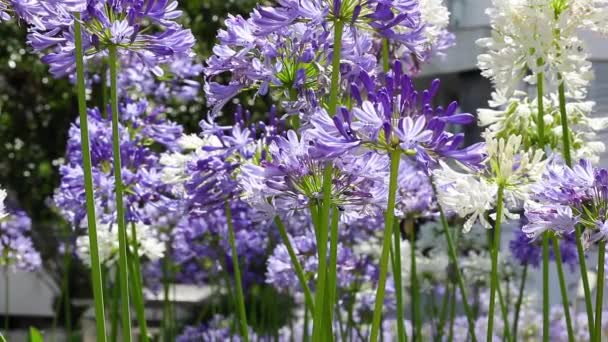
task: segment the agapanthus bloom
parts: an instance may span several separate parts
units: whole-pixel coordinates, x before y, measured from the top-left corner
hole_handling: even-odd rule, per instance
[[[159,232],[155,229],[149,226],[141,224],[135,224],[135,228],[137,236],[137,247],[140,257],[145,257],[147,261],[155,261],[160,259],[164,256],[166,243],[161,239]],[[99,224],[97,227],[98,249],[100,261],[109,267],[113,266],[118,260],[119,254],[118,228],[116,224]],[[89,237],[85,235],[78,237],[76,241],[76,252],[78,256],[85,264],[90,265],[90,252]],[[130,226],[127,230],[127,239],[129,242],[129,246],[135,246],[135,241],[132,235],[132,230]]]
[[[522,145],[527,148],[541,144],[538,134],[537,118],[538,114],[538,100],[529,98],[521,93],[517,93],[507,101],[506,107],[498,109],[479,109],[478,114],[480,126],[488,127],[483,134],[490,137],[506,137],[512,135],[522,135]],[[566,103],[566,109],[570,131],[570,138],[573,155],[577,159],[583,158],[593,161],[599,161],[599,156],[605,149],[605,144],[597,139],[597,132],[608,127],[608,120],[601,118],[590,117],[595,103],[591,101],[579,101]],[[557,95],[552,94],[543,98],[544,108],[544,135],[542,144],[556,150],[563,150],[561,115]],[[491,107],[495,106],[491,100]]]
[[[11,213],[0,220],[0,266],[6,267],[13,270],[30,271],[38,270],[42,266],[42,261],[39,253],[36,249],[30,236],[31,228],[31,220],[24,211],[16,210]]]
[[[567,1],[545,0],[494,0],[492,8],[487,11],[491,19],[492,29],[492,37],[478,40],[478,44],[488,52],[478,56],[479,64],[483,74],[495,83],[497,92],[502,96],[510,97],[520,81],[524,80],[531,84],[536,84],[536,76],[541,74],[548,84],[550,93],[556,90],[559,83],[563,81],[570,97],[581,98],[586,94],[586,87],[592,75],[591,68],[583,41],[578,35],[578,30],[583,27],[601,30],[608,25],[606,4],[597,1],[579,0]]]
[[[608,211],[608,171],[593,167],[589,161],[581,160],[572,168],[555,161],[549,165],[540,182],[534,188],[533,201],[526,208],[526,213],[529,223],[522,229],[530,238],[536,238],[546,231],[550,231],[558,235],[564,235],[571,234],[577,225],[584,227],[584,234],[587,245],[600,241],[608,241],[608,227],[606,223]]]
[[[180,17],[181,13],[177,8],[177,1],[164,1],[147,2],[143,0],[130,1],[120,0],[109,2],[102,0],[88,1],[86,11],[82,14],[83,34],[83,48],[88,59],[98,54],[105,55],[110,46],[116,47],[121,55],[129,55],[139,59],[143,66],[157,75],[162,75],[163,71],[159,64],[167,63],[176,56],[190,55],[195,40],[190,31],[181,27],[175,20]],[[44,52],[51,47],[51,51],[42,58],[44,62],[50,65],[52,74],[59,77],[72,73],[75,68],[75,46],[73,28],[69,25],[60,25],[31,32],[28,38],[29,44],[37,51]]]
[[[464,140],[464,134],[452,134],[446,130],[449,124],[468,124],[474,122],[474,117],[467,113],[457,113],[458,104],[454,101],[446,108],[433,106],[432,102],[439,88],[439,81],[435,80],[429,89],[421,92],[415,90],[413,82],[409,76],[403,73],[401,62],[395,62],[392,72],[385,76],[384,83],[378,87],[369,75],[361,72],[360,79],[361,87],[353,85],[351,95],[356,105],[352,110],[341,107],[333,118],[321,110],[312,117],[312,122],[315,128],[311,133],[314,138],[314,145],[318,155],[330,157],[341,155],[347,151],[357,149],[390,151],[394,149],[401,149],[404,155],[411,157],[426,170],[437,165],[439,158],[448,158],[457,160],[473,167],[478,167],[485,157],[482,148],[484,144],[478,144],[465,148],[461,146]]]
[[[492,227],[484,215],[496,206],[497,195],[499,187],[504,188],[504,198],[507,209],[517,209],[522,207],[524,203],[528,202],[531,191],[531,186],[539,180],[544,170],[543,152],[538,150],[521,151],[522,136],[510,136],[509,140],[486,138],[488,156],[486,169],[479,171],[464,169],[464,172],[454,170],[445,163],[441,162],[441,168],[437,169],[433,174],[438,193],[438,200],[444,210],[453,212],[462,217],[468,217],[463,228],[467,232],[478,219],[487,229]],[[505,210],[503,215],[511,217],[509,210]]]
[[[123,180],[126,191],[125,195],[126,215],[128,221],[150,224],[162,218],[169,217],[177,212],[177,202],[173,201],[168,188],[162,181],[161,167],[158,163],[160,156],[150,145],[157,144],[158,148],[171,150],[177,147],[177,140],[182,134],[182,128],[164,118],[162,111],[149,108],[146,101],[129,101],[120,106],[121,116],[125,123],[119,125],[121,157],[123,162]],[[114,221],[116,213],[115,204],[111,123],[110,118],[103,118],[98,109],[89,110],[89,134],[91,142],[91,155],[93,166],[93,181],[96,188],[95,201],[97,208],[97,217],[104,223]],[[70,130],[67,151],[66,164],[60,167],[62,182],[55,196],[55,203],[74,227],[80,227],[80,223],[86,214],[83,172],[81,165],[82,157],[80,145],[80,128],[75,123]]]
[[[313,154],[312,141],[305,137],[299,138],[294,131],[289,131],[286,138],[279,137],[268,147],[269,159],[261,161],[258,166],[252,163],[242,168],[239,180],[245,190],[245,195],[256,208],[263,210],[270,203],[278,212],[289,216],[299,212],[306,212],[313,206],[318,206],[322,197],[324,170],[328,162],[317,158]],[[387,186],[388,158],[372,153],[367,153],[359,156],[347,155],[333,160],[334,168],[332,187],[332,202],[338,206],[344,218],[375,214],[383,207],[387,197]]]

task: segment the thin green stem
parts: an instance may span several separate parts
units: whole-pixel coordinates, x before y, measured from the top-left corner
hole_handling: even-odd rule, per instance
[[[172,334],[170,324],[169,322],[170,318],[170,287],[169,281],[170,277],[169,273],[170,261],[168,254],[166,254],[163,261],[163,311],[162,328],[163,338],[165,342],[171,342],[170,338]],[[227,288],[230,289],[229,284],[227,281]]]
[[[492,246],[491,253],[492,264],[491,271],[491,279],[490,298],[488,314],[487,333],[487,341],[492,341],[494,334],[493,328],[495,300],[498,283],[498,258],[500,246],[501,223],[503,210],[504,185],[499,185],[498,194],[495,226],[494,231],[494,242]]]
[[[557,268],[562,299],[563,308],[566,324],[568,335],[568,339],[570,342],[574,342],[574,333],[570,313],[570,308],[567,291],[568,291],[565,280],[563,269],[561,252],[558,239],[555,237],[551,240],[553,240],[553,249],[555,257],[555,261]]]
[[[384,72],[388,72],[390,69],[390,53],[389,42],[386,38],[382,40],[382,54],[383,68]]]
[[[124,185],[122,181],[122,169],[120,139],[119,124],[118,93],[118,64],[117,47],[113,45],[109,47],[109,60],[111,84],[111,98],[113,149],[114,169],[115,186],[117,219],[119,243],[119,254],[118,267],[120,275],[121,310],[123,342],[130,342],[132,337],[131,328],[131,320],[129,294],[128,261],[127,250],[127,238],[125,216],[124,197]]]
[[[99,253],[97,235],[93,180],[92,175],[92,164],[90,152],[90,144],[86,103],[86,89],[84,73],[84,58],[80,20],[80,13],[74,13],[75,18],[74,24],[75,53],[77,81],[76,79],[81,141],[84,182],[86,200],[87,216],[87,223],[89,240],[91,264],[91,275],[93,290],[93,295],[95,304],[96,330],[98,342],[106,342],[105,313],[102,278],[101,264],[99,258]]]
[[[248,342],[248,327],[245,306],[243,291],[242,287],[240,269],[235,239],[234,226],[232,219],[231,207],[229,202],[226,202],[225,207],[226,217],[228,224],[229,240],[231,248],[232,259],[236,293],[237,306],[239,317],[240,329],[240,333],[245,342]]]
[[[132,246],[133,252],[129,257],[132,277],[133,281],[131,287],[133,294],[136,311],[136,315],[138,320],[140,332],[140,341],[146,342],[149,340],[145,310],[145,301],[143,293],[143,287],[142,285],[143,281],[141,271],[141,265],[139,253],[139,244],[137,239],[137,235],[135,223],[131,223]]]
[[[10,283],[9,270],[7,265],[5,265],[4,268],[5,294],[4,292],[5,298],[4,297],[5,303],[5,310],[4,325],[4,329],[6,336],[10,335],[9,327],[10,329]]]
[[[563,157],[565,161],[568,166],[572,166],[571,150],[570,137],[569,122],[566,108],[565,85],[560,74],[559,79],[562,80],[558,88],[559,98],[560,113],[562,129]]]
[[[437,326],[436,331],[437,337],[442,336],[445,324],[447,317],[450,299],[450,295],[451,287],[455,287],[455,284],[450,285],[448,284],[445,289],[445,292],[442,301],[441,310],[439,316],[439,322]]]
[[[419,287],[417,270],[416,253],[416,243],[415,228],[412,224],[409,231],[410,241],[410,259],[411,263],[410,270],[410,276],[412,296],[412,314],[414,329],[412,340],[417,341],[421,339],[421,316],[422,318],[421,309],[420,292]]]
[[[544,109],[544,98],[543,100],[544,92],[544,73],[537,73],[537,98],[538,108],[537,121],[538,137],[539,147],[544,148],[545,136],[544,130],[545,132],[544,117],[545,112]]]
[[[330,239],[330,256],[328,270],[327,286],[328,292],[328,297],[326,303],[326,310],[328,310],[328,322],[333,322],[333,315],[336,295],[337,277],[337,259],[338,241],[339,237],[338,233],[339,217],[339,209],[334,205],[332,212],[331,224]]]
[[[393,275],[395,286],[397,313],[397,322],[398,342],[404,342],[407,340],[405,328],[405,322],[403,302],[403,292],[401,268],[401,232],[398,222],[394,228],[394,245],[393,249],[394,261]]]
[[[542,278],[543,294],[542,292],[543,300],[543,341],[548,342],[550,338],[549,328],[550,324],[549,315],[549,274],[549,235],[546,233],[544,233],[542,239],[542,251],[543,257]]]
[[[598,273],[597,277],[598,281],[597,285],[596,300],[595,328],[594,338],[597,342],[601,341],[602,331],[602,318],[603,296],[604,289],[605,269],[605,256],[606,242],[601,240],[598,247]]]
[[[587,271],[586,258],[584,249],[582,241],[582,235],[580,226],[577,225],[575,228],[575,232],[577,251],[578,255],[579,267],[583,286],[588,323],[590,335],[591,340],[593,340],[594,332],[594,316],[592,302],[592,297],[589,282]]]
[[[515,308],[513,328],[513,339],[517,341],[517,336],[519,320],[520,313],[523,300],[523,296],[526,283],[527,279],[528,264],[525,264],[522,272],[521,281],[519,288],[518,297]]]
[[[324,332],[327,328],[332,336],[332,323],[323,318],[326,306],[325,292],[327,267],[326,255],[328,235],[329,216],[332,204],[331,197],[333,170],[333,165],[329,162],[324,171],[323,178],[323,201],[319,216],[319,224],[317,228],[319,230],[318,249],[320,258],[319,259],[317,287],[315,302],[315,313],[313,323],[313,341],[317,342],[323,340]],[[328,105],[328,112],[330,116],[334,116],[336,112],[338,101],[338,94],[340,87],[340,70],[342,43],[342,39],[344,28],[344,23],[341,18],[337,18],[334,22],[334,37],[330,93]]]
[[[473,342],[476,342],[475,327],[475,320],[470,306],[468,300],[468,298],[463,276],[458,263],[458,259],[454,242],[449,231],[449,226],[443,210],[439,204],[440,217],[444,233],[447,241],[449,256],[453,265],[454,272],[456,273],[456,278],[462,299],[462,303],[468,323],[469,334]]]
[[[548,283],[549,279],[549,237],[546,232],[542,238],[542,243],[543,265],[542,263],[543,273],[542,281],[543,287],[543,341],[548,342],[549,340],[549,285]],[[544,106],[544,74],[540,72],[537,76],[537,93],[538,109],[537,122],[539,147],[544,149],[544,113],[545,115]],[[538,64],[542,64],[541,60]]]
[[[398,175],[401,157],[401,150],[395,149],[391,154],[390,178],[389,185],[388,203],[385,215],[385,225],[382,252],[380,262],[380,271],[375,300],[375,304],[372,324],[370,341],[378,341],[379,332],[382,315],[382,309],[384,305],[384,299],[386,282],[388,271],[388,261],[392,237],[392,231],[394,227],[394,214],[396,202],[396,195],[398,184]]]
[[[513,341],[513,339],[510,332],[510,327],[508,317],[508,309],[503,296],[502,296],[500,283],[498,283],[498,285],[496,289],[502,316],[503,318],[503,329],[504,339],[507,341]],[[507,287],[508,289],[508,284]]]
[[[64,254],[64,271],[62,283],[64,303],[64,315],[65,321],[66,335],[69,342],[72,336],[71,307],[71,299],[69,285],[71,262],[72,264],[72,257],[71,250],[68,244],[66,244]]]
[[[314,313],[314,304],[309,286],[307,280],[300,262],[299,261],[287,234],[285,226],[280,217],[276,216],[275,219],[275,223],[279,229],[279,233],[283,242],[286,247],[291,260],[293,266],[301,286],[304,292],[306,305],[307,309]]]
[[[455,285],[452,290],[451,297],[450,321],[448,337],[448,341],[451,342],[453,341],[454,331],[455,312],[456,310],[456,300]],[[472,340],[476,340],[476,336],[474,332],[473,333],[469,332],[470,336],[472,336]]]

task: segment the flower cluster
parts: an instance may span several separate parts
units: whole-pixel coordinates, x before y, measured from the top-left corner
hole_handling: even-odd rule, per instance
[[[608,170],[596,168],[588,161],[582,159],[572,168],[566,166],[557,161],[550,164],[541,181],[534,189],[533,201],[526,207],[526,213],[529,223],[522,230],[532,238],[536,238],[547,230],[559,235],[567,235],[573,233],[576,225],[580,225],[585,228],[585,239],[588,245],[601,241],[605,241],[608,237]]]
[[[0,219],[0,265],[13,270],[30,271],[35,271],[41,268],[42,264],[41,256],[36,249],[30,236],[32,222],[25,212],[18,210],[11,210],[4,218]]]
[[[129,56],[138,60],[144,68],[159,76],[163,74],[161,66],[180,56],[190,56],[195,40],[190,31],[182,27],[176,21],[181,15],[181,11],[177,9],[178,1],[160,1],[148,2],[143,0],[131,1],[121,0],[113,1],[98,0],[86,2],[86,8],[70,8],[66,15],[71,18],[70,12],[80,12],[83,29],[83,46],[87,59],[106,56],[110,47],[116,48],[121,55]],[[58,78],[73,73],[75,69],[75,41],[72,20],[34,28],[28,37],[28,43],[37,51],[46,55],[41,60],[50,65],[50,72]]]
[[[318,111],[311,120],[315,128],[310,134],[314,137],[317,154],[331,157],[341,155],[350,150],[356,149],[390,151],[400,148],[404,155],[412,157],[425,170],[436,166],[440,157],[454,159],[473,167],[478,167],[484,159],[483,144],[478,144],[465,148],[461,146],[464,139],[464,135],[450,133],[447,129],[448,124],[471,124],[474,119],[471,114],[457,113],[458,105],[455,101],[445,108],[433,106],[432,102],[439,88],[439,81],[435,80],[429,89],[421,92],[416,91],[410,77],[403,73],[403,65],[396,61],[391,72],[386,77],[379,87],[371,76],[365,73],[359,75],[359,86],[354,83],[351,89],[351,95],[356,105],[352,110],[342,107],[335,117],[331,118],[325,111]]]
[[[214,54],[209,60],[205,72],[208,78],[206,91],[209,102],[215,105],[217,111],[228,101],[242,91],[255,88],[258,94],[266,95],[274,88],[289,101],[309,106],[310,97],[323,98],[330,81],[327,76],[332,70],[331,62],[336,44],[335,39],[340,39],[341,75],[347,82],[361,72],[376,73],[379,65],[380,39],[387,39],[393,43],[393,55],[413,60],[417,64],[428,59],[453,44],[453,37],[446,29],[450,14],[440,1],[433,0],[415,1],[363,1],[344,0],[324,1],[309,0],[301,1],[288,0],[279,2],[277,7],[258,6],[248,19],[238,16],[230,16],[226,21],[227,30],[221,30],[218,35],[219,44],[214,47]],[[229,84],[218,83],[215,79],[224,74],[230,74]],[[335,25],[347,25],[346,29],[336,38]],[[347,89],[348,82],[341,83]]]

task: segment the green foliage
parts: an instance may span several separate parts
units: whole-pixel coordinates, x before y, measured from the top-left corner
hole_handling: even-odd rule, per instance
[[[30,327],[28,338],[28,342],[44,342],[44,339],[42,335],[36,328],[32,327]]]

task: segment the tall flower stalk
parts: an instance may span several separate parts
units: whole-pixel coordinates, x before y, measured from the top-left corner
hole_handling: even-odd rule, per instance
[[[401,157],[401,150],[398,147],[391,152],[391,156],[388,205],[385,214],[385,224],[382,248],[381,256],[379,265],[380,271],[376,293],[375,302],[372,325],[370,336],[370,341],[377,341],[380,329],[384,299],[387,275],[388,275],[388,263],[391,241],[393,235],[395,211],[398,174]]]
[[[326,308],[327,295],[326,286],[327,267],[326,258],[326,249],[328,238],[330,213],[332,205],[331,194],[332,196],[332,187],[333,167],[330,161],[328,162],[323,173],[323,199],[319,213],[319,224],[316,228],[320,238],[318,242],[319,254],[319,265],[318,272],[317,291],[315,303],[315,317],[313,323],[313,341],[320,341],[322,335],[324,330],[328,330],[331,337],[332,322],[327,320],[328,317],[323,318],[323,313]],[[334,37],[330,94],[328,105],[328,111],[329,115],[334,116],[338,105],[338,94],[340,87],[340,67],[341,59],[342,39],[344,28],[344,23],[342,17],[336,17],[334,21]],[[330,249],[334,248],[333,243],[337,244],[337,240],[332,239]],[[329,268],[333,268],[330,264]]]
[[[105,310],[103,292],[102,275],[97,238],[96,218],[93,186],[92,169],[86,100],[86,90],[84,72],[84,56],[82,44],[82,36],[79,13],[75,13],[74,28],[75,49],[76,55],[77,87],[78,107],[79,111],[83,168],[87,213],[87,224],[90,248],[91,268],[91,274],[95,307],[97,337],[98,341],[106,342],[106,331]]]
[[[570,308],[567,291],[568,291],[565,281],[563,269],[561,252],[559,242],[557,238],[553,238],[553,248],[555,255],[555,259],[558,275],[560,287],[562,298],[562,302],[566,324],[567,331],[568,335],[568,339],[570,342],[574,342],[574,334],[570,312]],[[549,234],[546,232],[545,236]]]
[[[230,203],[226,202],[225,206],[226,218],[228,227],[229,239],[231,250],[233,267],[235,286],[237,308],[239,320],[239,327],[241,336],[245,342],[249,341],[248,332],[248,328],[244,298],[240,270],[239,260],[235,240],[234,227],[231,210]]]
[[[498,256],[500,248],[501,221],[503,216],[504,188],[504,184],[499,184],[497,198],[497,207],[496,212],[497,212],[495,225],[493,233],[494,237],[494,241],[492,246],[491,255],[492,264],[491,269],[491,280],[490,297],[487,328],[487,341],[492,341],[494,334],[493,328],[494,318],[495,296],[499,285],[498,274]]]
[[[119,124],[118,89],[118,66],[117,47],[113,45],[108,46],[109,57],[111,97],[113,150],[115,191],[116,199],[116,220],[118,228],[119,246],[119,253],[118,268],[120,276],[121,312],[123,341],[127,342],[131,341],[131,316],[130,312],[128,258],[127,250],[128,246],[125,216],[124,197],[124,185],[122,179],[122,169],[120,139]]]

